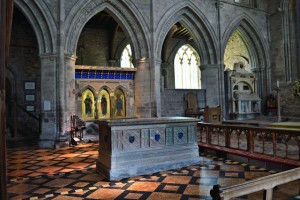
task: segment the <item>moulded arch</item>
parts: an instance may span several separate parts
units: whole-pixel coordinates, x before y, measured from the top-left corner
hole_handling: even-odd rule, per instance
[[[110,97],[113,93],[113,90],[108,86],[106,85],[104,85],[100,87],[98,91],[99,92],[102,90],[106,90],[110,95]]]
[[[148,30],[144,30],[145,24],[141,25],[140,23],[144,23],[142,17],[136,16],[138,12],[134,12],[127,6],[127,2],[119,1],[97,1],[90,0],[86,1],[78,1],[69,14],[66,19],[66,31],[65,49],[70,53],[76,54],[76,49],[79,37],[86,23],[94,16],[98,13],[105,10],[107,12],[117,21],[122,28],[128,39],[130,39],[134,54],[136,58],[145,57],[149,57],[149,40],[147,34],[145,34]]]
[[[43,1],[30,1],[14,0],[14,4],[24,15],[27,19],[31,25],[35,33],[37,40],[39,48],[39,54],[56,52],[56,36],[55,29],[57,29],[57,25],[53,17],[50,13],[51,13],[49,9],[45,4]]]
[[[97,94],[97,90],[93,87],[91,85],[87,85],[85,86],[80,89],[80,93],[82,94],[85,92],[83,91],[90,90],[93,94],[94,96],[98,96],[95,94]]]
[[[127,96],[129,91],[123,86],[119,85],[114,89],[114,93],[113,91],[114,94],[117,90],[121,90],[124,94],[126,96]]]
[[[157,58],[161,58],[161,54],[163,46],[164,41],[169,31],[171,30],[172,26],[178,22],[183,23],[192,35],[195,41],[197,47],[195,48],[198,53],[200,57],[202,62],[206,64],[217,63],[218,58],[216,41],[217,41],[216,35],[213,29],[204,14],[199,10],[195,4],[190,1],[188,2],[182,2],[177,4],[166,12],[164,16],[161,19],[158,24],[157,30],[157,34],[156,38],[158,38],[156,45]]]
[[[222,53],[223,56],[229,39],[234,32],[237,31],[241,34],[240,35],[244,41],[249,51],[251,62],[253,65],[254,63],[254,68],[262,68],[260,67],[266,68],[271,65],[270,64],[270,59],[268,53],[267,55],[268,49],[268,44],[266,40],[264,39],[263,35],[256,26],[252,19],[250,18],[246,15],[241,15],[231,22],[228,27],[224,33],[222,37],[222,48],[223,46]]]

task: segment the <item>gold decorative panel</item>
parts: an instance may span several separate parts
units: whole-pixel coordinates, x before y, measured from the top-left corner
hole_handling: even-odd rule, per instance
[[[98,117],[99,119],[106,118],[110,118],[110,108],[111,110],[110,102],[110,98],[109,93],[105,90],[104,89],[99,92],[97,103],[98,113]]]
[[[84,91],[82,95],[82,118],[85,119],[93,119],[94,117],[95,110],[94,101],[94,96],[92,92],[88,89]]]

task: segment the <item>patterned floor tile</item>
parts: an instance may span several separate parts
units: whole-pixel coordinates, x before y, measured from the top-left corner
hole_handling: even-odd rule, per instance
[[[19,184],[8,188],[8,192],[11,193],[18,194],[22,194],[32,190],[39,187],[37,186],[39,185],[27,184]]]
[[[88,196],[87,197],[87,198],[94,199],[114,199],[118,197],[118,196],[124,192],[124,190],[116,189],[111,189],[101,188],[95,191],[91,194]]]
[[[165,193],[159,192],[155,192],[151,194],[147,199],[148,200],[164,200],[168,199],[172,200],[170,199],[175,200],[180,200],[182,195],[181,194]]]
[[[191,177],[181,176],[170,176],[166,177],[162,182],[164,183],[179,184],[187,184],[191,181]]]
[[[132,184],[127,190],[139,191],[150,192],[156,191],[154,190],[161,184],[157,182],[136,182]]]
[[[96,162],[98,155],[98,144],[91,143],[63,149],[55,150],[36,149],[8,150],[8,191],[9,199],[28,200],[35,200],[33,199],[46,200],[52,199],[59,200],[78,200],[85,199],[89,200],[98,199],[126,199],[149,200],[170,199],[174,200],[179,199],[185,200],[186,199],[211,199],[209,192],[216,183],[222,186],[227,186],[244,182],[259,177],[266,176],[277,172],[242,163],[217,157],[202,153],[198,164],[178,169],[164,171],[148,175],[144,175],[132,177],[118,181],[109,181],[101,175],[96,172]],[[274,199],[288,199],[282,197],[294,192],[290,189],[274,191]],[[255,193],[248,196],[248,200],[261,199],[262,193]],[[246,196],[238,199],[246,199]]]

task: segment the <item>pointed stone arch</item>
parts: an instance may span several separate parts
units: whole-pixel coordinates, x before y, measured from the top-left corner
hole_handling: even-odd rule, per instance
[[[192,35],[195,41],[196,45],[195,49],[199,54],[201,58],[202,64],[206,64],[217,63],[218,58],[217,49],[217,38],[215,33],[213,29],[204,14],[198,9],[196,5],[191,2],[181,2],[167,11],[160,21],[156,30],[157,34],[156,38],[158,38],[156,45],[157,59],[162,57],[161,53],[163,50],[163,44],[166,37],[168,33],[171,29],[174,24],[180,21],[189,31]]]
[[[57,25],[49,9],[45,4],[43,1],[30,1],[14,0],[14,4],[24,15],[27,19],[31,25],[35,33],[37,40],[39,48],[39,52],[40,54],[56,52],[56,33]]]
[[[106,85],[101,86],[98,90],[98,92],[102,90],[106,90],[111,96],[113,94],[113,90],[108,86]]]
[[[80,92],[82,95],[85,90],[89,90],[94,94],[92,95],[97,96],[98,91],[92,86],[91,85],[87,85],[85,86],[80,89]]]
[[[263,34],[256,25],[255,22],[247,15],[245,14],[238,17],[229,24],[227,28],[222,37],[222,55],[224,56],[225,49],[229,39],[232,34],[237,30],[244,41],[248,49],[250,55],[250,59],[252,64],[252,70],[256,75],[257,79],[259,80],[258,87],[258,93],[261,97],[268,93],[271,89],[270,78],[270,63],[269,46],[267,41],[264,37]],[[222,56],[222,61],[224,59]]]
[[[76,54],[76,47],[82,30],[87,22],[94,16],[98,13],[105,10],[107,12],[117,21],[122,28],[126,36],[130,39],[134,54],[136,58],[149,57],[149,39],[147,38],[146,31],[143,27],[147,27],[146,24],[139,24],[144,22],[141,17],[136,16],[134,12],[126,4],[126,2],[121,1],[93,0],[86,1],[78,1],[72,9],[66,19],[65,23],[66,25],[65,30],[67,30],[66,33],[65,47],[66,51],[72,54]]]
[[[266,68],[270,66],[270,57],[268,53],[268,46],[269,46],[266,40],[261,32],[256,26],[254,22],[247,15],[243,15],[232,21],[232,22],[227,28],[222,37],[222,55],[224,55],[225,49],[229,39],[232,34],[236,31],[238,31],[240,35],[246,44],[248,48],[252,61],[253,64],[255,65],[254,68]]]

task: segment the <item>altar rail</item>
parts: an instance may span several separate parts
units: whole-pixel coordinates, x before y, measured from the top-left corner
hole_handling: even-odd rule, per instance
[[[291,166],[300,167],[300,130],[292,129],[267,128],[251,126],[239,125],[211,124],[199,122],[198,125],[197,138],[199,146],[202,147],[233,154],[256,159],[273,162],[290,165]]]
[[[252,193],[263,190],[265,191],[264,196],[264,200],[272,200],[273,192],[273,188],[279,185],[291,182],[296,180],[300,178],[300,168],[297,168],[274,174],[268,176],[262,177],[239,184],[234,185],[221,188],[220,185],[215,185],[211,191],[210,190],[211,197],[212,195],[213,200],[228,200],[233,198],[238,197]]]

